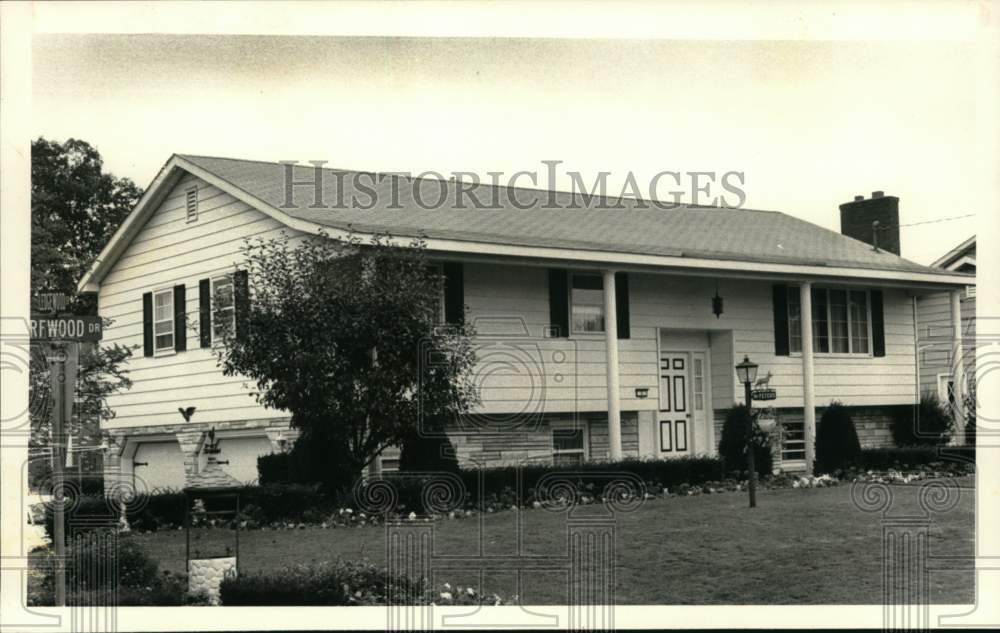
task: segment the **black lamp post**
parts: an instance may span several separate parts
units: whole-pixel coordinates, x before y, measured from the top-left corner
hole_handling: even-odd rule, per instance
[[[749,474],[748,490],[749,494],[749,504],[751,508],[756,507],[756,484],[757,474],[755,468],[754,448],[752,439],[753,435],[751,384],[756,380],[758,365],[751,362],[746,355],[743,361],[735,366],[738,379],[744,384],[747,413],[747,420],[746,439]]]

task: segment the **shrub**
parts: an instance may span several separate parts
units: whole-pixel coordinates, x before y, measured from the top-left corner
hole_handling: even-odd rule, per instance
[[[744,472],[748,470],[746,447],[746,431],[751,415],[746,405],[735,404],[731,409],[727,410],[719,445],[719,453],[722,459],[726,471],[735,471]],[[759,429],[754,419],[754,427],[752,441],[754,448],[755,469],[760,476],[771,474],[773,467],[773,459],[770,446],[770,436]]]
[[[977,418],[977,403],[976,388],[974,382],[970,382],[969,387],[963,397],[963,404],[965,415],[965,420],[964,431],[965,435],[964,440],[967,445],[975,446],[976,442]]]
[[[424,592],[423,581],[413,580],[401,574],[390,574],[368,562],[337,561],[289,567],[269,573],[246,574],[235,577],[227,577],[222,581],[220,595],[222,604],[228,606],[256,606],[264,604],[271,606],[334,606],[386,604],[389,593],[398,596],[417,596]]]
[[[824,411],[817,429],[816,442],[816,469],[818,473],[831,473],[838,469],[857,464],[860,459],[861,447],[854,423],[847,408],[838,402],[832,402],[830,406]]]
[[[291,467],[292,462],[290,453],[283,453],[273,453],[259,456],[257,460],[258,482],[260,485],[264,485],[276,483],[292,483]]]
[[[950,408],[939,400],[936,394],[924,393],[921,398],[918,406],[901,408],[898,414],[893,419],[891,428],[894,441],[897,447],[908,446],[940,446],[948,443],[951,435],[953,424]]]
[[[107,601],[113,596],[118,606],[172,606],[198,603],[199,599],[188,595],[186,578],[165,571],[161,573],[156,562],[147,556],[138,544],[127,537],[112,539],[95,531],[74,540],[67,550],[68,557],[66,569],[67,604],[79,606],[107,606]],[[54,560],[52,550],[37,550],[29,558],[29,604],[41,606],[54,604]],[[105,571],[112,560],[117,571],[116,582],[113,587],[104,585],[100,581],[113,577]]]
[[[941,448],[928,446],[907,446],[909,447],[871,448],[862,449],[860,456],[860,464],[863,469],[887,469],[892,468],[899,469],[909,467],[925,466],[934,463],[962,463],[975,464],[976,454],[975,446],[958,446]]]
[[[403,444],[401,450],[399,466],[400,471],[409,472],[415,471],[432,472],[458,472],[459,468],[454,446],[445,433],[427,434],[416,432],[409,436]]]

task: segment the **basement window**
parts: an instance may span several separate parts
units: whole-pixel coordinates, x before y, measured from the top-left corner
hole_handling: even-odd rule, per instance
[[[553,464],[557,466],[564,465],[575,465],[584,463],[585,447],[585,434],[583,428],[568,426],[566,427],[552,429],[553,451]]]
[[[186,192],[186,222],[190,223],[198,220],[198,192],[197,187],[191,187]]]

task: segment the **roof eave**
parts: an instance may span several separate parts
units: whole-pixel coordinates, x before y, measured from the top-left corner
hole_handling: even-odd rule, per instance
[[[751,273],[782,276],[856,279],[903,286],[918,285],[959,288],[975,284],[975,277],[967,274],[887,270],[852,267],[727,260],[723,259],[641,254],[544,246],[527,246],[430,237],[425,239],[428,250],[452,253],[560,261],[586,265],[627,268],[637,266],[679,271],[696,269],[722,275]],[[322,231],[331,237],[366,236],[345,226],[324,225],[291,216],[245,190],[184,158],[174,154],[161,169],[134,209],[119,228],[80,282],[78,289],[82,292],[96,292],[104,277],[172,185],[177,170],[182,169],[217,187],[292,229],[312,234]]]

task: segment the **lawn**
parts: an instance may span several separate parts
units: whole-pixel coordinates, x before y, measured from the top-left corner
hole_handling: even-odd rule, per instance
[[[615,602],[619,604],[878,604],[882,595],[882,515],[861,512],[851,501],[850,484],[832,488],[759,491],[757,509],[748,510],[746,494],[731,493],[651,500],[636,511],[617,515],[613,523],[616,535]],[[434,583],[460,583],[505,596],[518,595],[521,604],[566,604],[569,579],[559,564],[542,571],[537,562],[520,563],[511,560],[520,539],[523,556],[558,556],[567,553],[567,514],[536,509],[433,523]],[[241,532],[240,556],[243,573],[272,569],[285,565],[332,559],[365,557],[382,564],[387,556],[385,527],[256,531]],[[974,479],[963,478],[960,502],[950,511],[932,516],[928,545],[930,556],[970,556],[974,554]],[[967,570],[930,573],[930,603],[971,603],[974,598],[974,574]],[[184,571],[185,542],[183,531],[131,535],[166,569]],[[917,485],[893,486],[892,516],[920,514]],[[192,546],[207,553],[232,540],[232,531],[208,530],[194,534]],[[584,506],[574,518],[600,516],[602,507]],[[466,555],[466,561],[441,562],[438,557]]]

